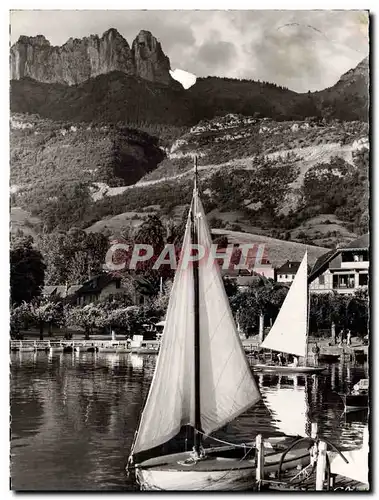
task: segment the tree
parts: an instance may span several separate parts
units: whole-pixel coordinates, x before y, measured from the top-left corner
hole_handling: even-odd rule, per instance
[[[154,215],[150,215],[147,219],[141,226],[138,231],[135,238],[135,243],[149,245],[153,247],[154,251],[154,255],[159,255],[163,249],[165,240],[166,233],[165,229],[161,220],[158,216]]]
[[[44,327],[46,323],[50,326],[55,323],[55,324],[59,324],[61,322],[61,318],[63,314],[63,307],[62,303],[50,301],[45,299],[40,300],[35,300],[30,303],[30,313],[33,321],[39,329],[40,336],[40,340],[43,340],[44,336]],[[48,332],[51,333],[50,327]]]
[[[31,312],[30,303],[22,302],[19,306],[12,305],[10,309],[10,332],[12,338],[21,338],[21,329],[28,329],[29,323],[33,321],[33,318]]]
[[[85,339],[89,339],[90,334],[92,333],[94,329],[100,327],[104,327],[106,323],[106,315],[103,310],[96,305],[92,304],[89,304],[83,307],[79,306],[73,307],[67,311],[67,326],[75,327],[79,327],[83,329],[85,333]]]
[[[55,232],[48,234],[43,234],[38,241],[38,245],[43,255],[47,265],[46,274],[46,283],[50,285],[57,285],[65,283],[76,284],[88,280],[91,274],[99,274],[102,270],[109,244],[107,237],[100,233],[87,233],[79,229],[74,228],[66,233],[62,232]]]
[[[223,277],[223,282],[225,290],[226,293],[229,298],[236,296],[238,289],[236,281],[227,277]]]
[[[150,308],[154,311],[156,316],[160,319],[165,315],[167,310],[171,292],[173,283],[171,280],[167,280],[163,285],[163,289],[153,300]]]
[[[11,241],[10,262],[10,289],[11,303],[16,304],[20,304],[24,301],[29,302],[34,298],[40,295],[44,283],[45,267],[41,253],[33,247],[33,238],[22,236]]]

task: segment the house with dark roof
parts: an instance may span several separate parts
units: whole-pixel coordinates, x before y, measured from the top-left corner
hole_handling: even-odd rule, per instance
[[[285,263],[280,267],[276,269],[276,280],[277,282],[286,283],[290,283],[293,281],[301,263],[297,261],[290,261],[288,259],[286,263]]]
[[[119,278],[107,273],[103,273],[93,277],[85,282],[77,292],[76,297],[76,301],[78,305],[85,305],[105,298],[111,295],[115,295],[121,292],[121,278]]]
[[[351,242],[343,248],[339,248],[330,251],[320,257],[316,262],[308,278],[310,292],[315,293],[325,293],[334,291],[342,294],[351,293],[368,286],[369,260],[369,235],[368,233]]]
[[[64,285],[48,285],[43,287],[42,292],[42,296],[53,299],[54,298],[60,299],[64,299],[75,295],[77,291],[81,288],[81,285],[70,285],[72,286]]]
[[[222,276],[235,282],[235,283],[240,290],[243,290],[249,287],[251,284],[260,280],[262,276],[266,277],[260,273],[253,270],[244,269],[238,270],[230,269],[232,270],[222,270]]]
[[[121,295],[130,296],[131,289],[124,286],[120,277],[110,273],[102,273],[85,282],[76,292],[76,301],[77,305],[84,305],[113,296],[119,296]],[[131,298],[135,305],[145,305],[149,298],[152,292],[146,279],[141,276],[136,276],[133,280],[136,286],[134,288],[134,296]]]

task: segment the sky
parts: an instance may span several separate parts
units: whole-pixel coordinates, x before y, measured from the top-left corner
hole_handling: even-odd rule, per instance
[[[20,10],[11,12],[10,19],[12,44],[22,35],[34,36],[41,33],[54,45],[63,45],[70,37],[79,38],[93,34],[101,35],[110,27],[116,28],[130,44],[141,29],[148,30],[161,42],[163,50],[170,59],[172,70],[180,69],[198,76],[218,76],[251,79],[272,82],[299,92],[315,91],[334,85],[343,73],[357,65],[369,53],[368,32],[368,16],[365,11],[341,10],[302,10],[196,11],[184,11],[80,10]]]

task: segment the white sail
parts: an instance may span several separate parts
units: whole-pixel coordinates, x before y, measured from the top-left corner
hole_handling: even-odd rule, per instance
[[[303,259],[273,326],[261,345],[264,348],[304,357],[307,355],[307,339],[308,317],[308,301],[307,278],[307,252]]]
[[[185,267],[181,258],[177,268],[171,293],[162,337],[162,341],[153,378],[147,400],[142,414],[139,428],[132,452],[137,453],[160,445],[175,436],[183,425],[194,425],[194,295],[193,272],[190,266]],[[188,219],[183,242],[183,249],[191,244],[191,230],[190,217]]]
[[[236,417],[260,399],[260,393],[252,375],[236,329],[217,263],[208,267],[208,257],[212,242],[206,221],[204,211],[197,193],[195,192],[192,205],[197,226],[198,242],[205,249],[206,259],[199,261],[200,343],[200,405],[202,430],[207,434],[221,427]],[[132,454],[161,445],[177,434],[183,425],[194,425],[195,404],[194,379],[194,292],[193,270],[190,265],[185,269],[181,260],[177,269],[169,303],[160,351],[155,372],[133,449]],[[190,218],[185,233],[183,245],[184,249],[191,243]]]
[[[207,257],[199,262],[200,316],[200,352],[201,422],[203,431],[208,434],[224,425],[235,418],[259,400],[261,396],[248,364],[227,298],[218,264],[214,262],[210,267]],[[211,248],[212,242],[204,211],[199,197],[195,193],[194,206],[198,229],[199,244],[206,249],[206,255],[208,255],[207,249]]]

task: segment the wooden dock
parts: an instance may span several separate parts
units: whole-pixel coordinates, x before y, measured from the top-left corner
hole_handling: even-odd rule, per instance
[[[271,473],[265,469],[264,458],[264,449],[263,440],[261,435],[257,435],[256,440],[256,458],[257,462],[256,473],[256,485],[255,490],[262,491],[370,491],[370,486],[349,477],[338,474],[334,464],[333,456],[340,456],[343,461],[347,464],[349,463],[346,457],[331,443],[318,438],[317,435],[317,424],[313,422],[311,434],[310,438],[301,438],[293,443],[283,454],[277,471]],[[295,469],[291,469],[283,470],[282,466],[284,458],[289,451],[308,439],[312,442],[313,440],[313,445],[309,448],[310,458],[309,464],[304,466],[300,465]],[[328,453],[328,448],[334,450],[332,454]]]
[[[314,472],[311,476],[299,484],[294,484],[289,480],[275,481],[274,479],[263,480],[261,484],[260,491],[316,491],[316,473]],[[369,486],[359,482],[343,476],[337,475],[331,477],[331,483],[329,486],[329,491],[369,491]],[[324,491],[328,491],[326,487]]]
[[[10,340],[10,351],[27,352],[35,352],[39,351],[44,352],[100,352],[154,354],[158,354],[160,342],[156,341],[143,341],[140,346],[131,346],[127,341],[97,340],[89,339],[91,340]]]
[[[368,345],[360,345],[348,346],[345,344],[340,347],[339,345],[327,345],[320,343],[320,357],[325,356],[325,357],[330,356],[336,357],[340,362],[343,361],[363,361],[367,360],[368,352]],[[252,354],[256,352],[260,349],[260,341],[256,338],[242,340],[242,344],[246,354]],[[266,350],[264,354],[265,358],[269,359],[271,356],[270,352]],[[308,359],[312,359],[312,355],[310,354]]]

